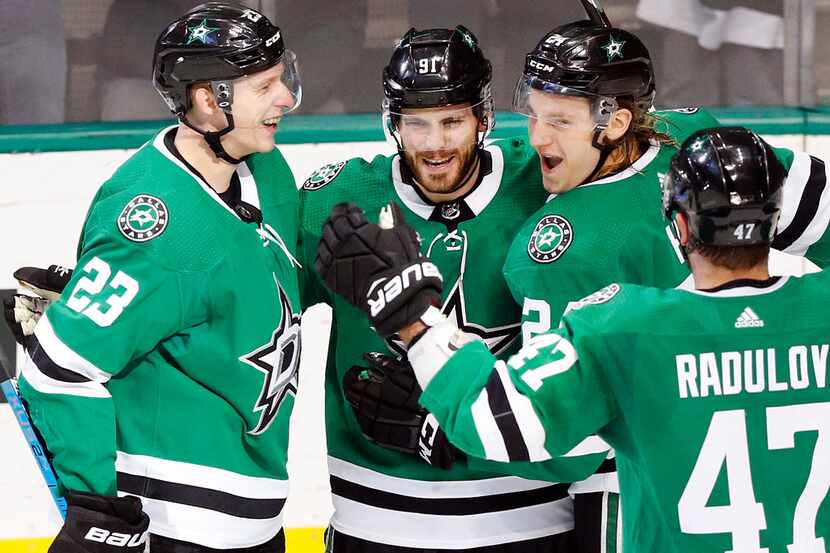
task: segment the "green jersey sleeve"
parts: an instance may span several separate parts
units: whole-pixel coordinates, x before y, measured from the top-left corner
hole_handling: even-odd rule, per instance
[[[516,354],[506,361],[498,360],[477,340],[459,349],[428,382],[421,400],[422,404],[434,414],[454,445],[471,455],[499,462],[542,461],[567,454],[613,419],[617,411],[613,397],[600,371],[595,370],[592,363],[581,363],[570,339],[568,327],[534,337]],[[416,375],[421,370],[413,360]]]
[[[186,311],[193,311],[195,306],[187,306],[187,283],[177,274],[166,270],[144,250],[129,246],[104,234],[88,242],[71,280],[60,299],[52,303],[35,331],[35,344],[31,351],[31,361],[24,367],[20,385],[22,394],[29,406],[33,420],[48,445],[61,485],[69,489],[112,495],[116,493],[115,455],[117,430],[112,400],[107,388],[108,382],[130,372],[133,361],[146,355],[163,355],[164,348],[154,349],[160,341],[174,334],[186,323]],[[171,338],[169,347],[175,347],[175,338]]]

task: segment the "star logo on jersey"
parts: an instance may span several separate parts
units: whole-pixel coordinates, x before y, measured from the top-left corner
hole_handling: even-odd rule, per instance
[[[344,167],[346,163],[342,161],[341,162],[333,163],[326,165],[316,170],[303,184],[302,188],[305,190],[312,191],[317,190],[334,180]]]
[[[207,20],[204,19],[198,26],[188,28],[189,35],[188,35],[186,44],[190,44],[197,41],[207,45],[216,45],[218,41],[216,36],[211,35],[220,28],[212,28],[207,26]]]
[[[295,396],[297,391],[299,366],[301,349],[300,332],[300,316],[294,314],[287,296],[281,286],[277,284],[280,299],[281,319],[279,326],[275,329],[268,343],[239,358],[243,362],[248,364],[265,374],[265,379],[261,392],[252,411],[261,415],[256,426],[247,434],[258,435],[266,431],[278,414],[280,406],[288,395]]]
[[[459,329],[466,333],[474,335],[481,339],[493,354],[498,355],[509,347],[517,338],[521,331],[521,322],[495,327],[486,327],[470,321],[467,314],[463,284],[463,279],[459,278],[445,300],[441,310],[442,314],[454,322]],[[387,345],[391,350],[401,355],[405,355],[407,351],[403,343],[396,334],[386,339]]]
[[[573,228],[568,220],[558,215],[547,215],[538,222],[531,235],[528,246],[528,254],[535,261],[541,263],[550,263],[561,257],[573,241]]]
[[[601,48],[605,50],[607,54],[608,62],[610,62],[617,57],[623,59],[623,54],[622,49],[625,42],[624,40],[616,41],[614,37],[610,37],[609,43],[601,47]]]
[[[166,205],[158,198],[146,194],[142,194],[135,197],[124,207],[117,220],[117,225],[122,235],[133,242],[146,242],[162,234],[167,226],[169,218]]]

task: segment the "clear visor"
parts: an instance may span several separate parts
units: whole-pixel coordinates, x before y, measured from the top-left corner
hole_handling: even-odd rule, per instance
[[[237,81],[240,85],[248,88],[256,98],[267,96],[270,105],[267,110],[267,120],[281,117],[295,110],[300,106],[302,98],[302,86],[295,53],[289,50],[285,50],[279,62],[270,68],[241,78]],[[242,121],[236,121],[236,128],[248,127]],[[230,113],[235,113],[233,102],[229,106]],[[236,95],[234,102],[240,101]]]
[[[388,101],[383,102],[383,125],[387,140],[399,150],[420,154],[450,154],[455,151],[482,143],[493,126],[493,109],[491,100],[485,99],[474,105],[457,105],[435,108],[407,108],[394,112],[390,107]]]
[[[302,87],[298,64],[296,55],[293,51],[286,49],[278,66],[282,66],[283,70],[280,79],[280,83],[285,90],[290,96],[290,105],[286,105],[282,110],[283,115],[295,110],[300,106],[302,99]]]
[[[619,108],[615,98],[596,95],[542,80],[537,77],[530,77],[523,75],[517,82],[513,96],[512,111],[526,116],[537,121],[560,129],[590,132],[598,126],[606,126],[614,112]],[[587,99],[589,109],[586,114],[584,103]]]

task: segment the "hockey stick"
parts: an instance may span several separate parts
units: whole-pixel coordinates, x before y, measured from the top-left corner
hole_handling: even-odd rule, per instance
[[[65,519],[67,506],[66,501],[59,493],[57,479],[54,470],[46,456],[46,450],[36,433],[28,413],[19,395],[14,377],[6,369],[0,360],[0,387],[11,409],[38,466],[61,516]]]
[[[580,0],[587,15],[592,22],[603,27],[611,28],[613,26],[601,5],[599,0]]]

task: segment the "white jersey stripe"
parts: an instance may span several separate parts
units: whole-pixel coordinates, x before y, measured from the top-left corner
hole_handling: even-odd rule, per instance
[[[118,450],[116,454],[116,471],[170,482],[225,492],[237,496],[254,499],[285,499],[288,494],[288,481],[270,478],[249,476],[209,466],[169,460],[143,455],[128,454]]]
[[[610,451],[611,449],[609,445],[602,439],[597,436],[590,436],[562,455],[564,457],[571,457],[601,453]]]
[[[252,519],[233,516],[207,509],[143,497],[140,496],[144,510],[150,518],[150,533],[178,540],[196,543],[210,548],[221,549],[247,548],[267,542],[279,532],[283,523],[283,514],[267,519]]]
[[[815,215],[803,233],[788,247],[784,251],[787,253],[795,255],[804,255],[812,244],[820,240],[827,230],[830,223],[830,182],[827,182],[822,190],[817,211]],[[822,169],[825,164],[821,164]]]
[[[510,379],[507,366],[502,360],[495,364],[494,369],[501,381],[512,412],[515,418],[529,455],[529,461],[534,462],[547,460],[552,457],[545,448],[546,432],[528,397],[520,393]]]
[[[526,479],[510,476],[473,480],[453,481],[449,480],[433,481],[417,480],[391,476],[329,456],[328,463],[330,474],[341,479],[381,491],[411,497],[428,498],[433,499],[483,497],[494,495],[533,490],[551,486],[550,482]]]
[[[47,313],[41,319],[35,328],[35,335],[46,354],[58,365],[63,368],[74,372],[90,380],[104,384],[111,378],[111,374],[101,369],[74,351],[57,336],[52,326]]]
[[[810,176],[811,164],[811,158],[806,152],[794,151],[794,158],[786,179],[783,189],[783,195],[782,208],[778,225],[778,231],[779,233],[786,229],[793,221]]]
[[[112,398],[107,389],[102,384],[92,381],[87,381],[78,383],[74,382],[68,382],[51,378],[39,370],[33,360],[27,355],[24,363],[21,369],[21,374],[30,385],[36,390],[41,393],[48,394],[64,394],[82,397],[97,398]]]
[[[360,503],[334,495],[333,502],[335,510],[331,523],[336,530],[348,535],[376,542],[402,547],[437,549],[466,549],[534,539],[567,531],[573,528],[572,505],[569,498],[518,509],[458,517],[393,511]]]
[[[489,404],[489,395],[485,387],[480,393],[478,397],[471,407],[471,412],[478,437],[483,445],[486,459],[502,462],[509,462],[509,457],[505,441],[491,411]]]

